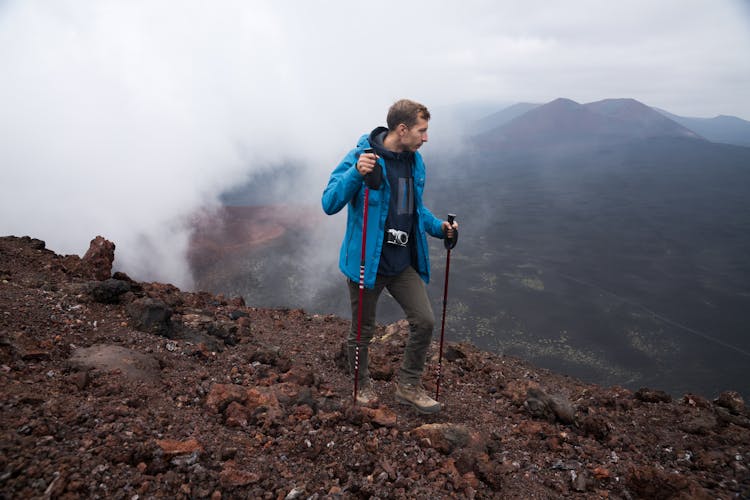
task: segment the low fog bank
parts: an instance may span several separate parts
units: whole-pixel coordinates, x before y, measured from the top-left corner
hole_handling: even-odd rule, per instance
[[[85,3],[69,1],[52,4],[33,2],[4,2],[0,7],[0,63],[6,76],[0,80],[2,182],[0,186],[0,234],[30,235],[46,240],[49,248],[61,253],[84,254],[92,237],[100,234],[117,244],[115,267],[138,279],[166,281],[189,289],[193,282],[185,259],[193,218],[222,204],[219,194],[283,164],[295,166],[288,188],[276,193],[278,203],[310,202],[317,197],[323,174],[347,145],[346,139],[330,132],[369,116],[365,105],[356,119],[345,111],[348,97],[312,99],[294,60],[294,53],[281,36],[281,14],[260,3],[250,10],[231,3],[222,9],[203,9],[192,3],[177,13],[169,1],[144,4]]]

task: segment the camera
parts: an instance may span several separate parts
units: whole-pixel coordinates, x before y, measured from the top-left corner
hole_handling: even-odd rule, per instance
[[[386,234],[387,238],[387,243],[399,246],[405,247],[409,240],[409,236],[406,232],[395,229],[388,229]]]

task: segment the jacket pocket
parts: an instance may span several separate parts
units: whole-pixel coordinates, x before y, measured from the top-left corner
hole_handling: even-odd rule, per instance
[[[382,190],[374,190],[370,189],[369,191],[368,198],[368,206],[373,206],[378,205],[381,203],[382,195]]]

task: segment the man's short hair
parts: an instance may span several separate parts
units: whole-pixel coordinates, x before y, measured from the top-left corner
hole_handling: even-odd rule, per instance
[[[421,116],[424,120],[430,120],[430,114],[428,110],[424,105],[408,99],[402,99],[395,102],[390,108],[387,115],[387,126],[390,131],[394,130],[402,123],[409,128],[413,127]]]

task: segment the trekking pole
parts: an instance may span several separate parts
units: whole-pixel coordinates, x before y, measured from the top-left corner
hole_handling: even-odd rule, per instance
[[[454,248],[457,242],[458,235],[457,230],[454,230],[454,236],[449,239],[447,237],[444,241],[444,245],[447,250],[443,300],[441,331],[439,350],[439,358],[437,371],[436,392],[436,400],[439,398],[442,364],[444,340],[445,318],[446,314],[447,296],[450,265],[450,259],[451,249]],[[448,222],[452,225],[456,216],[455,214],[448,214]]]
[[[368,214],[369,196],[369,192],[370,188],[379,189],[380,181],[380,171],[374,175],[368,174],[365,178],[364,200],[363,213],[362,248],[361,255],[359,281],[358,314],[357,334],[356,338],[354,372],[355,370],[353,399],[355,405],[358,389],[359,368],[360,354],[360,346],[362,322],[362,306],[364,290],[365,265],[366,257],[366,238]],[[374,149],[366,148],[363,153],[373,153]]]

